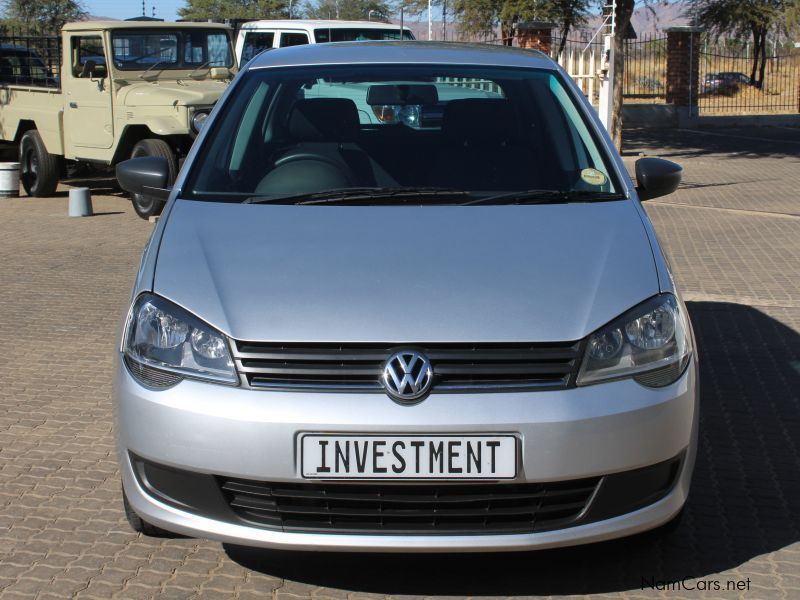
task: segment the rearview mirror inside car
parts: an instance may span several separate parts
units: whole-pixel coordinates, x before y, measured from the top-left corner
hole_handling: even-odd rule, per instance
[[[372,85],[368,88],[366,101],[370,106],[379,105],[432,105],[438,103],[438,93],[436,87],[431,84],[381,84],[379,85]]]
[[[635,169],[637,184],[636,190],[639,198],[642,201],[668,195],[676,190],[681,181],[682,175],[682,167],[674,162],[659,158],[643,158],[636,161]]]
[[[166,199],[169,195],[168,183],[169,177],[169,166],[167,160],[161,157],[153,156],[133,158],[119,163],[116,167],[116,176],[120,186],[126,191],[132,194],[142,194],[156,197],[160,199]]]

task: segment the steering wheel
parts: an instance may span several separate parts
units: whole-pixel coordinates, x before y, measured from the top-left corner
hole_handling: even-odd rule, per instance
[[[312,193],[328,189],[335,189],[354,186],[355,178],[344,163],[322,155],[306,152],[302,152],[282,157],[276,161],[273,169],[264,176],[255,188],[255,192],[260,193],[292,194],[297,193]]]

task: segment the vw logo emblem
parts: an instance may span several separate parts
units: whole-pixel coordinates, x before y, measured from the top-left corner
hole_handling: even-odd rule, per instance
[[[381,378],[382,383],[388,395],[399,402],[410,402],[421,398],[429,392],[433,382],[433,369],[428,359],[421,353],[411,350],[402,350],[394,354],[385,362]]]

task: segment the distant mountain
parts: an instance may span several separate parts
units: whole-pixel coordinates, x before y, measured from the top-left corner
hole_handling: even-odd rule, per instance
[[[636,8],[631,22],[635,32],[639,34],[648,34],[659,33],[668,27],[688,24],[689,20],[685,15],[690,9],[691,0],[682,0],[665,4],[660,4],[650,7],[641,6]],[[570,36],[580,39],[591,37],[602,23],[602,19],[599,14],[595,13],[587,19],[587,24]],[[428,25],[427,20],[424,16],[420,20],[405,18],[405,25],[409,27],[417,39],[427,40]],[[447,22],[447,40],[458,40],[462,38],[455,23]],[[442,40],[442,21],[433,21],[433,40]],[[393,19],[393,22],[399,24],[399,19]],[[495,33],[499,38],[499,30]]]
[[[674,26],[687,25],[690,19],[685,14],[691,10],[691,3],[683,0],[682,1],[665,4],[658,4],[651,7],[640,6],[635,9],[631,22],[636,33],[660,33],[666,28]],[[590,17],[587,24],[583,29],[594,32],[602,23],[601,15]]]

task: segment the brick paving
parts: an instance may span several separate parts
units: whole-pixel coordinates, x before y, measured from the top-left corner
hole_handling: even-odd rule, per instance
[[[684,164],[687,182],[675,195],[646,203],[670,258],[694,320],[701,360],[702,436],[692,496],[681,528],[667,536],[648,535],[584,547],[532,553],[452,556],[342,555],[256,551],[195,539],[151,539],[132,534],[123,516],[113,442],[110,403],[110,366],[117,329],[141,251],[153,226],[135,217],[128,203],[102,181],[93,181],[95,218],[67,219],[65,192],[56,198],[0,200],[0,596],[4,598],[383,598],[389,596],[532,596],[593,594],[610,597],[727,598],[800,598],[800,282],[800,131],[776,128],[748,130],[628,132],[624,158],[631,166],[639,154],[666,156]],[[685,578],[694,591],[663,584]],[[745,591],[726,590],[728,584],[750,587]]]

